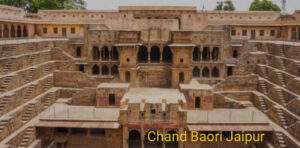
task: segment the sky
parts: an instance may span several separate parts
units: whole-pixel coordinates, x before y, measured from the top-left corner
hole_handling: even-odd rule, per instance
[[[87,9],[98,10],[117,10],[119,6],[196,6],[198,10],[202,10],[204,4],[206,10],[213,10],[215,7],[218,0],[85,0],[87,4]],[[235,6],[237,12],[238,11],[247,11],[250,5],[253,0],[232,0]],[[296,10],[300,9],[300,0],[285,0],[287,1],[287,5],[286,9],[288,13],[292,13]],[[270,0],[272,1],[281,7],[281,0]]]

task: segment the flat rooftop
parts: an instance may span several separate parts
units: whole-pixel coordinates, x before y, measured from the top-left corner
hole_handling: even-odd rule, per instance
[[[179,86],[181,90],[212,90],[212,87],[210,85],[206,84],[200,84],[197,80],[193,79],[192,80],[189,84],[180,84]]]
[[[184,102],[186,102],[183,93],[182,93],[177,89],[173,89],[155,88],[130,88],[128,92],[124,95],[121,101],[122,102],[126,101],[128,98],[129,102],[127,103],[141,103],[143,99],[144,101],[145,99],[145,103],[162,103],[162,100],[165,99],[167,104],[174,104],[178,103],[179,100],[181,100]]]
[[[99,84],[97,88],[107,89],[108,88],[123,88],[124,89],[129,88],[130,84],[128,83],[103,83]]]
[[[40,120],[44,120],[63,121],[118,121],[119,119],[119,108],[96,108],[92,106],[77,106],[62,104],[56,103],[58,104],[55,104],[49,108],[40,116]]]

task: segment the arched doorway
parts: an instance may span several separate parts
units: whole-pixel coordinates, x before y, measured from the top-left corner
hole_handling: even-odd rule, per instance
[[[212,59],[213,61],[217,61],[219,57],[219,48],[218,47],[214,47],[213,50],[212,55]]]
[[[235,50],[233,52],[233,58],[238,58],[238,52],[239,51]]]
[[[125,74],[125,79],[127,83],[130,83],[130,77],[131,79],[130,74],[130,72],[127,71]]]
[[[28,31],[26,26],[24,26],[23,29],[23,37],[27,37],[28,35]]]
[[[11,25],[11,30],[10,31],[12,39],[14,36],[15,38],[15,29],[14,25]]]
[[[206,66],[202,71],[202,77],[209,77],[209,70]]]
[[[157,131],[153,131],[149,131],[145,134],[144,141],[144,148],[162,148],[163,146],[162,139],[156,139],[156,141],[152,142],[148,141],[151,139],[157,138],[156,137]],[[154,134],[153,132],[154,132],[156,133]]]
[[[93,48],[93,60],[99,60],[100,59],[100,55],[99,48],[95,46]]]
[[[108,60],[109,58],[109,50],[107,46],[103,46],[105,47],[102,47],[101,51],[102,59],[103,60]]]
[[[200,97],[196,97],[195,100],[195,108],[200,108],[201,106],[201,102]]]
[[[150,59],[150,60],[152,63],[156,63],[160,62],[160,50],[158,46],[154,46],[151,48]]]
[[[107,65],[103,65],[101,70],[101,74],[104,75],[108,75],[109,73],[109,69]]]
[[[8,27],[9,26],[5,25],[4,26],[3,34],[4,38],[8,38],[9,36],[9,32]]]
[[[92,69],[92,74],[95,75],[99,75],[99,69],[98,65],[94,65]]]
[[[145,46],[141,46],[139,47],[138,56],[138,63],[147,63],[148,61],[148,54],[147,47]]]
[[[210,51],[208,50],[211,50],[207,47],[204,47],[202,54],[202,60],[205,61],[209,61],[210,57]]]
[[[118,67],[115,65],[113,65],[111,69],[111,75],[116,76],[119,74]]]
[[[140,131],[134,130],[133,130],[129,132],[129,137],[128,144],[129,148],[141,148],[141,136],[139,132]]]
[[[111,52],[112,60],[113,60],[117,61],[119,57],[119,56],[118,52],[117,47],[113,46]]]
[[[179,75],[179,83],[184,83],[184,72],[180,72]]]
[[[212,77],[219,77],[219,71],[215,66],[212,71]]]
[[[199,61],[200,60],[199,56],[199,52],[200,52],[198,47],[195,47],[193,51],[193,61]]]
[[[17,37],[22,37],[22,33],[20,25],[18,25],[17,30]]]
[[[173,59],[173,54],[169,46],[165,46],[163,50],[163,62],[166,63],[172,63]]]
[[[200,77],[200,69],[198,67],[194,67],[193,70],[193,77]]]
[[[165,148],[178,148],[178,142],[180,139],[178,138],[180,138],[177,133],[176,131],[172,130],[171,130],[166,133],[170,134],[173,139],[174,137],[174,141],[169,142],[165,142]]]

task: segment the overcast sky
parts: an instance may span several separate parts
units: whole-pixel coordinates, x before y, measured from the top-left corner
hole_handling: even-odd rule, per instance
[[[98,10],[108,10],[117,9],[119,5],[120,6],[195,6],[200,10],[202,9],[203,5],[205,6],[206,10],[212,10],[215,8],[217,0],[85,0],[87,4],[87,8],[89,9]],[[253,0],[232,0],[235,6],[237,11],[247,11],[250,5]],[[287,2],[287,12],[292,14],[295,10],[300,9],[300,0],[286,0]],[[270,0],[278,4],[281,8],[281,0]]]

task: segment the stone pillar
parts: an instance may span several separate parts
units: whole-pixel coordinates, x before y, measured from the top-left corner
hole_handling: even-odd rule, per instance
[[[183,142],[179,140],[179,143],[177,144],[179,144],[178,148],[183,148]],[[181,135],[184,131],[185,130],[181,127],[180,129],[179,127],[179,135]]]
[[[123,127],[123,148],[128,148],[128,127]]]
[[[24,26],[23,25],[19,26],[21,27],[21,37],[24,37],[23,30]]]
[[[108,51],[109,53],[108,52],[109,57],[109,61],[111,61],[112,57],[112,49],[111,48],[113,47],[109,47]]]
[[[109,68],[109,76],[111,76],[111,67],[107,67]]]
[[[4,37],[3,36],[3,27],[2,26],[4,25],[0,24],[0,38]]]
[[[163,140],[163,148],[166,148],[164,138]],[[164,127],[163,130],[163,135],[166,135],[166,131]]]
[[[7,25],[8,27],[8,38],[11,38],[11,25]]]
[[[210,51],[209,54],[210,54],[209,56],[210,60],[209,58],[210,63],[212,60],[213,55],[212,57],[213,46],[208,47],[210,48],[209,51]]]
[[[141,126],[141,134],[140,132],[141,140],[141,148],[142,148],[146,147],[144,145],[144,140],[145,134],[144,136],[145,133],[143,123]]]
[[[162,53],[163,53],[161,48],[160,50],[160,63],[163,63],[163,58]]]
[[[199,57],[199,61],[202,61],[202,56],[203,52],[202,54],[203,49],[203,45],[201,45],[199,51],[200,56]]]

